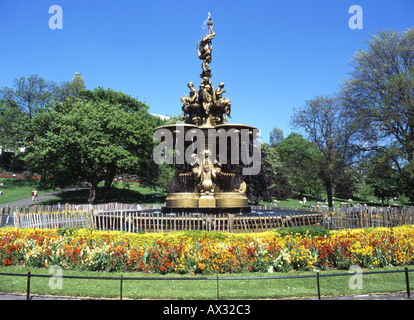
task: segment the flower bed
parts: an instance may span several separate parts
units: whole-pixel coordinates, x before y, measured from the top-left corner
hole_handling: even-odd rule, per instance
[[[281,271],[324,269],[329,267],[346,269],[353,265],[370,268],[414,264],[414,226],[403,226],[390,229],[386,228],[348,230],[331,232],[327,235],[316,235],[312,236],[308,233],[290,233],[283,236],[276,231],[252,234],[230,234],[215,232],[196,232],[192,231],[163,234],[134,234],[122,232],[97,231],[89,229],[24,229],[8,228],[0,229],[0,264],[4,266],[13,265],[21,265],[35,267],[46,267],[57,265],[67,269],[101,271],[136,271],[158,273],[187,273],[200,274]]]

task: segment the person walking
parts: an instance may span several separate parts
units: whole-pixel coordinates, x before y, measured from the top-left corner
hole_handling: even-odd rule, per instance
[[[36,190],[32,190],[31,195],[32,193],[32,201],[37,201],[38,194]]]

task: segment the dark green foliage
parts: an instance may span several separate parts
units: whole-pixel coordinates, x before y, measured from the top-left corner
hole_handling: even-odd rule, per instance
[[[200,238],[201,239],[212,239],[223,240],[227,239],[227,235],[225,232],[213,231],[193,230],[188,230],[184,232],[184,236],[187,237],[194,239]]]
[[[294,235],[297,233],[301,235],[302,236],[308,235],[312,237],[316,237],[317,236],[321,237],[329,235],[329,230],[325,228],[319,227],[286,227],[282,228],[279,228],[274,231],[278,233],[283,237],[290,234],[290,235]]]
[[[25,160],[29,163],[32,170],[40,173],[44,182],[60,185],[82,181],[87,181],[91,186],[88,202],[93,203],[96,199],[96,188],[98,183],[104,179],[107,190],[104,196],[108,196],[113,179],[116,174],[129,173],[135,174],[145,179],[153,148],[152,131],[156,121],[147,111],[148,107],[123,93],[100,88],[93,91],[88,90],[82,91],[78,97],[67,98],[64,102],[56,102],[53,109],[39,113],[32,119],[31,124],[35,139],[27,144]]]

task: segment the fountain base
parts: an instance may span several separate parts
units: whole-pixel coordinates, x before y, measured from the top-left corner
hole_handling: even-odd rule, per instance
[[[219,192],[207,194],[195,192],[172,192],[174,193],[169,193],[166,199],[166,206],[161,209],[163,213],[173,213],[189,212],[212,213],[250,213],[251,211],[248,203],[248,199],[245,193],[237,192]]]
[[[202,194],[199,199],[199,207],[202,208],[207,208],[216,207],[216,201],[213,194]]]
[[[162,213],[172,213],[177,214],[188,213],[211,214],[237,214],[241,213],[242,214],[251,213],[251,207],[231,207],[227,208],[213,207],[180,207],[182,208],[177,207],[173,208],[169,207],[162,207],[161,209]]]

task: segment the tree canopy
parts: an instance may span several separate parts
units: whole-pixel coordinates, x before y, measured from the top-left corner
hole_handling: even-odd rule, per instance
[[[127,172],[136,174],[145,179],[153,147],[152,136],[152,129],[157,120],[147,112],[148,106],[123,93],[99,88],[95,90],[83,90],[78,97],[71,97],[62,102],[56,102],[53,108],[47,111],[37,113],[31,122],[32,130],[35,134],[35,140],[28,141],[25,156],[25,161],[30,164],[30,169],[40,173],[44,183],[66,184],[80,180],[84,180],[90,183],[89,203],[93,203],[96,199],[96,187],[100,181],[106,181],[106,189],[109,195],[111,183],[116,174]]]
[[[352,70],[350,74],[350,78],[345,81],[343,87],[343,94],[349,111],[358,116],[359,121],[364,124],[361,128],[364,139],[362,146],[368,146],[375,150],[385,147],[392,153],[391,160],[408,187],[407,194],[414,201],[414,68],[414,27],[403,32],[389,31],[381,31],[369,41],[367,49],[358,51],[351,59]]]
[[[305,133],[307,139],[315,145],[319,151],[319,155],[313,159],[318,167],[319,177],[325,185],[329,207],[332,207],[333,201],[333,188],[337,177],[348,167],[352,164],[355,156],[355,147],[357,143],[357,131],[352,123],[352,119],[343,106],[341,98],[330,96],[318,96],[313,99],[306,101],[305,106],[296,111],[291,119],[291,123],[294,128],[301,130]]]

